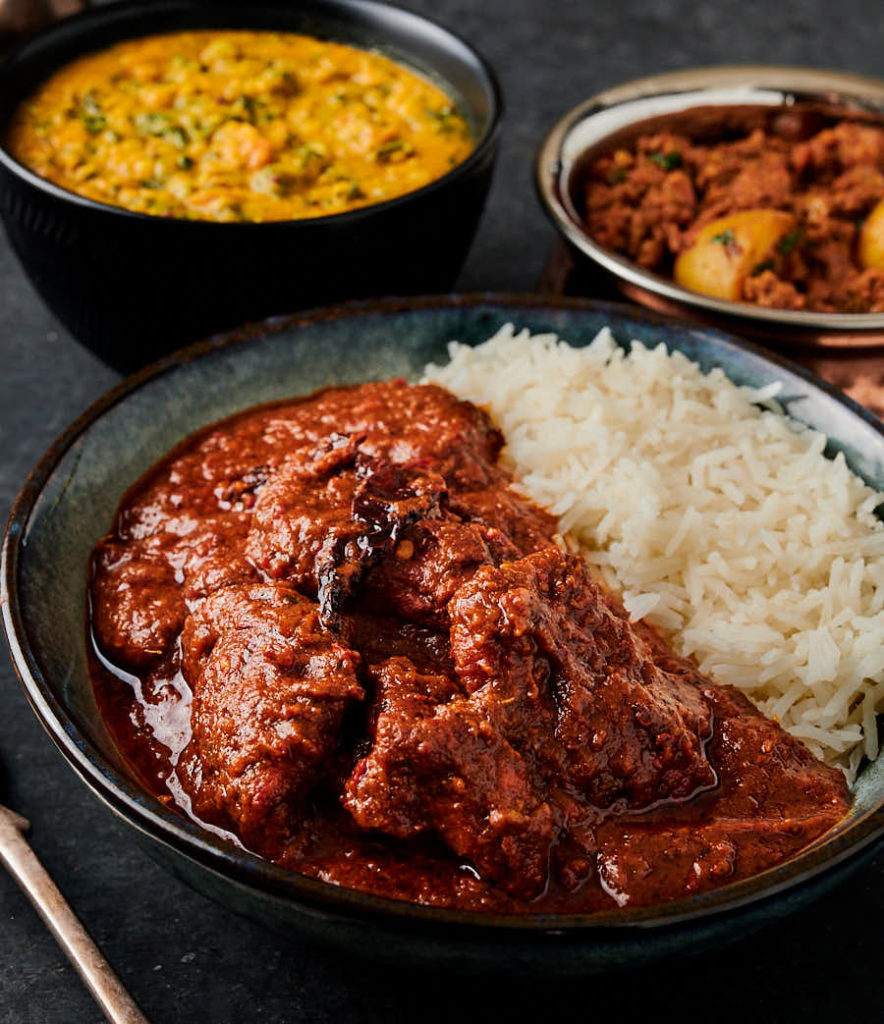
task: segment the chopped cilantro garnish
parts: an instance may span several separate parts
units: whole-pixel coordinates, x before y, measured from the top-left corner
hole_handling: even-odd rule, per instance
[[[455,126],[455,118],[458,116],[457,111],[452,105],[447,105],[438,110],[427,108],[425,111],[428,117],[432,120],[437,131],[441,133],[447,133],[452,131]]]
[[[189,140],[187,133],[183,127],[175,125],[163,133],[163,138],[174,145],[177,149],[183,149],[187,144]]]
[[[790,254],[803,240],[803,233],[800,229],[796,229],[784,236],[778,244],[778,249],[781,254],[786,255]]]
[[[84,125],[89,132],[94,134],[103,130],[106,126],[106,118],[99,104],[91,92],[85,94],[82,99],[81,104],[83,112],[82,118]]]
[[[243,115],[248,122],[255,123],[257,113],[259,106],[259,102],[251,96],[247,95],[242,95],[236,100],[232,106],[233,110]],[[232,120],[243,120],[241,116],[233,115]]]
[[[375,152],[375,158],[378,162],[385,163],[390,161],[394,155],[402,153],[403,157],[407,157],[413,154],[414,150],[411,145],[400,139],[394,139],[381,145]]]
[[[752,270],[751,273],[752,278],[758,276],[768,270],[773,270],[775,267],[775,262],[771,259],[767,259],[757,264]]]
[[[163,135],[170,127],[170,122],[168,116],[157,112],[143,112],[136,115],[134,119],[134,126],[141,134],[156,135]]]
[[[681,162],[681,154],[677,151],[672,151],[668,153],[657,152],[649,154],[650,159],[664,170],[668,172],[679,166]]]
[[[735,236],[732,229],[726,229],[721,232],[711,237],[711,241],[727,246],[731,246],[735,244]]]
[[[619,167],[614,170],[610,175],[608,181],[609,185],[616,185],[624,182],[627,176],[625,168]]]
[[[87,115],[94,116],[100,116],[103,114],[102,110],[93,93],[89,92],[84,95],[82,101],[83,108]]]

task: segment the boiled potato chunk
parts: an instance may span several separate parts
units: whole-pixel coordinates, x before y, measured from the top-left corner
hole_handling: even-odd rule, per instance
[[[859,254],[860,262],[864,268],[884,270],[884,198],[876,204],[867,218],[861,230],[859,242]]]
[[[776,244],[795,227],[795,218],[790,214],[782,211],[757,209],[737,212],[718,219],[706,225],[701,229],[692,245],[677,257],[674,269],[675,282],[686,289],[717,298],[739,301],[742,297],[742,285],[744,280],[774,253]]]

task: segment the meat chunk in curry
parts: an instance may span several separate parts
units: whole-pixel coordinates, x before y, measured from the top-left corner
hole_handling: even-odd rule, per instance
[[[476,910],[573,912],[658,903],[751,875],[798,852],[839,820],[849,804],[845,782],[731,689],[707,680],[649,627],[632,625],[621,606],[591,578],[582,559],[564,550],[555,519],[520,496],[498,461],[503,439],[482,411],[436,387],[395,381],[328,390],[298,401],[249,411],[187,440],[131,490],[93,561],[91,628],[103,665],[95,664],[96,695],[132,771],[161,798],[280,865],[330,882],[418,902]]]

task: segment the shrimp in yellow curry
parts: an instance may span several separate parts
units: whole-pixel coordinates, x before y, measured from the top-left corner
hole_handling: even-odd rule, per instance
[[[448,95],[413,71],[379,54],[296,34],[240,31],[195,31],[154,36],[125,42],[75,61],[49,78],[18,110],[5,145],[12,155],[39,175],[81,196],[146,214],[189,219],[259,222],[324,216],[382,202],[429,184],[463,161],[474,148],[470,129]]]

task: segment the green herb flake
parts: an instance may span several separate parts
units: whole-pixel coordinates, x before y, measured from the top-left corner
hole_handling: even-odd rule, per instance
[[[438,110],[429,108],[425,108],[425,112],[427,116],[433,124],[435,130],[441,134],[448,134],[455,130],[459,117],[458,112],[454,106],[448,105]]]
[[[668,172],[681,165],[681,155],[679,151],[672,151],[668,153],[656,152],[649,154],[649,159],[651,160],[665,171]]]
[[[711,237],[711,241],[727,246],[734,246],[736,241],[734,233],[732,229],[726,229],[721,232]]]
[[[306,164],[312,160],[316,159],[323,160],[325,155],[321,150],[308,143],[300,146],[295,150],[295,154],[302,164]]]
[[[781,239],[777,247],[780,253],[787,256],[797,248],[803,240],[804,234],[799,228],[790,232]]]
[[[101,116],[103,112],[100,105],[95,97],[94,93],[90,92],[84,95],[82,101],[82,106],[86,114],[93,116]]]
[[[193,168],[194,162],[189,156],[182,154],[177,158],[177,167],[181,170],[187,171]]]
[[[244,114],[246,119],[251,123],[254,123],[257,111],[257,103],[255,99],[248,95],[242,95],[233,103],[233,109]]]
[[[608,178],[608,184],[612,186],[624,183],[625,182],[627,175],[625,168],[620,167],[611,172]]]
[[[160,136],[165,134],[171,127],[168,116],[157,112],[143,112],[136,115],[134,119],[134,126],[139,133],[147,135],[155,135]]]
[[[90,133],[95,134],[104,130],[106,126],[106,119],[101,107],[93,93],[89,92],[82,97],[81,103],[83,124]]]
[[[381,163],[389,163],[395,155],[401,154],[403,159],[414,154],[414,148],[401,139],[395,139],[383,144],[376,150],[374,155],[376,160]]]
[[[176,125],[163,132],[162,137],[178,149],[183,149],[189,143],[189,138],[187,133],[184,128]]]
[[[751,277],[756,277],[766,271],[775,269],[775,264],[773,259],[767,259],[757,264],[752,270],[751,273]]]

